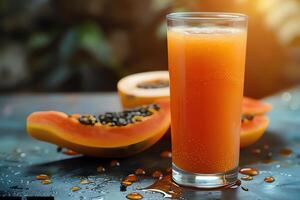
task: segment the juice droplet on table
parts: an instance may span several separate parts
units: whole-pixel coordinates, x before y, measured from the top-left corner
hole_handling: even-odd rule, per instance
[[[140,168],[139,168],[135,170],[135,174],[138,175],[145,175],[146,173],[144,169]]]
[[[164,151],[162,152],[161,152],[160,156],[164,158],[172,158],[172,152],[170,151]]]
[[[111,168],[112,167],[116,167],[120,166],[120,162],[117,160],[112,160],[110,163]]]
[[[45,174],[39,174],[41,175],[37,175],[36,178],[38,180],[44,180],[49,179],[49,176]]]
[[[153,172],[152,177],[155,178],[159,178],[163,177],[163,176],[162,172],[161,172],[157,170],[158,171]]]
[[[240,178],[245,181],[249,181],[253,180],[253,177],[248,175],[246,175]]]
[[[156,182],[149,186],[141,190],[145,191],[158,192],[163,194],[165,198],[169,198],[176,199],[180,198],[182,194],[182,188],[172,181],[171,175],[168,175],[156,181]]]
[[[266,164],[270,164],[271,163],[278,162],[276,160],[268,159],[264,159],[266,160],[262,160],[261,163]]]
[[[123,180],[121,184],[125,186],[129,186],[132,185],[132,182],[128,181],[125,180],[124,182]]]
[[[253,168],[242,168],[239,170],[239,174],[240,173],[245,175],[254,176],[259,174],[259,171],[257,169]]]
[[[53,181],[46,179],[48,180],[42,180],[41,183],[45,185],[53,183],[51,182]]]
[[[78,155],[80,154],[70,149],[66,149],[68,150],[64,150],[63,153],[63,154],[73,156],[74,155]]]
[[[123,180],[126,181],[133,182],[137,182],[138,180],[137,176],[134,174],[130,174]]]
[[[105,172],[105,168],[102,166],[98,166],[97,168],[97,172],[101,173]]]
[[[274,182],[276,180],[271,176],[267,176],[269,177],[265,177],[264,180],[265,182],[270,183]]]
[[[71,188],[72,193],[73,192],[75,192],[81,189],[80,187],[74,186]]]
[[[284,148],[280,150],[279,153],[280,155],[285,156],[290,156],[292,154],[292,150],[287,148]]]
[[[140,194],[136,192],[134,192],[129,194],[125,197],[128,199],[133,200],[138,200],[143,198],[144,197]]]

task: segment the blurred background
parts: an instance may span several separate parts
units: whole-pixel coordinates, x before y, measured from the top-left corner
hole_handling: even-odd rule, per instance
[[[153,70],[167,70],[166,26],[164,17],[168,13],[178,11],[220,11],[241,12],[249,15],[249,28],[246,71],[245,94],[252,97],[263,97],[300,83],[300,0],[157,0],[25,0],[0,0],[0,93],[23,92],[87,92],[110,91],[116,90],[116,82],[123,76],[137,72]]]

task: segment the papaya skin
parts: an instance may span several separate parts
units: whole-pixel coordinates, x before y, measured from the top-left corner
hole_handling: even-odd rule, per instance
[[[250,145],[254,144],[256,141],[260,139],[266,130],[269,124],[269,120],[270,121],[268,117],[263,115],[259,115],[261,116],[255,116],[251,121],[243,122],[241,127],[240,142],[240,147],[243,148]]]
[[[104,157],[123,157],[132,155],[140,152],[150,147],[160,139],[168,129],[170,124],[170,110],[168,100],[160,100],[155,103],[160,104],[160,110],[148,117],[143,118],[142,122],[138,122],[134,124],[129,124],[122,127],[113,127],[97,124],[93,126],[80,124],[77,119],[78,115],[70,117],[64,113],[55,111],[35,112],[28,116],[27,121],[27,130],[29,134],[36,139],[48,142],[71,149],[75,151],[89,156]]]

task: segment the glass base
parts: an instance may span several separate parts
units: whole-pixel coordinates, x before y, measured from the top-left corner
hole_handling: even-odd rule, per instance
[[[178,184],[184,186],[200,188],[217,188],[235,184],[237,180],[238,176],[238,167],[232,170],[225,172],[226,173],[206,174],[194,173],[185,171],[179,168],[173,163],[172,164],[172,179]]]

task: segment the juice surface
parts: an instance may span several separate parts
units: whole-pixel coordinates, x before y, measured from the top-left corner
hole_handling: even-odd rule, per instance
[[[178,167],[189,172],[200,173],[222,173],[228,171],[237,167],[239,160],[239,140],[241,117],[241,105],[243,93],[246,38],[246,31],[238,28],[220,28],[218,27],[200,28],[176,27],[168,29],[168,49],[171,93],[171,109],[172,153],[173,163]]]

